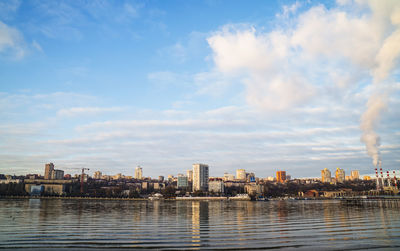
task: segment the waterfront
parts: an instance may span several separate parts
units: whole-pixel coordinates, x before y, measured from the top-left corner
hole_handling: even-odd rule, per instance
[[[134,248],[171,249],[221,249],[294,248],[302,250],[317,249],[337,250],[352,249],[384,248],[394,250],[400,248],[400,218],[398,202],[393,203],[375,202],[356,206],[346,205],[338,201],[331,200],[321,201],[271,201],[267,202],[235,201],[112,201],[24,199],[0,199],[0,248],[35,248],[39,249],[50,248],[54,249],[67,248]]]

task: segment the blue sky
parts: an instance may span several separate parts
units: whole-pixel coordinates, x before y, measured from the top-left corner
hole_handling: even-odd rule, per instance
[[[240,1],[0,1],[0,173],[18,174],[43,173],[45,163],[51,162],[66,171],[83,166],[109,174],[133,175],[135,166],[142,165],[145,177],[183,173],[194,163],[209,163],[211,175],[217,176],[243,168],[261,177],[272,176],[278,170],[285,170],[294,177],[316,177],[324,167],[332,169],[359,170],[361,174],[373,173],[373,163],[381,160],[385,169],[398,169],[400,162],[399,76],[400,32],[400,4],[396,1]]]

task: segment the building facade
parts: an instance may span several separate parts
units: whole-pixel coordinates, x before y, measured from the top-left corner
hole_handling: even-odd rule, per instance
[[[224,181],[232,181],[236,178],[235,177],[233,174],[226,173],[224,173]]]
[[[236,179],[240,180],[244,180],[242,181],[246,180],[246,173],[245,169],[237,169],[236,172]]]
[[[183,188],[187,188],[188,186],[188,177],[182,174],[178,174],[177,183],[177,187],[178,189]]]
[[[277,182],[282,183],[284,183],[286,180],[286,171],[277,171],[276,176],[276,178]]]
[[[263,186],[259,184],[251,183],[253,184],[249,184],[245,185],[245,192],[250,195],[261,195],[264,191],[264,186]]]
[[[196,191],[208,191],[209,168],[209,166],[204,164],[203,164],[193,164],[193,192]]]
[[[345,180],[345,173],[344,169],[337,168],[335,174],[336,182],[341,183],[343,183]]]
[[[51,179],[56,180],[63,180],[64,178],[64,171],[62,170],[53,170],[51,177]]]
[[[143,173],[142,172],[142,168],[139,166],[135,168],[135,179],[141,180],[142,178]]]
[[[45,164],[45,170],[44,179],[50,179],[52,178],[52,174],[54,170],[54,164],[52,163],[47,163],[49,164]]]
[[[325,183],[326,181],[326,183],[330,183],[332,180],[331,176],[331,172],[326,168],[322,170],[321,171],[321,181]]]
[[[359,177],[359,171],[358,170],[355,170],[351,171],[351,180],[359,180],[360,178],[359,179],[360,175]]]
[[[192,182],[193,178],[193,170],[187,170],[187,175],[189,183],[190,182]]]
[[[219,178],[209,179],[209,184],[208,191],[211,192],[221,194],[225,193],[224,192],[224,183],[222,179]]]
[[[93,177],[95,178],[93,179],[101,179],[102,177],[102,172],[98,171],[95,172]]]

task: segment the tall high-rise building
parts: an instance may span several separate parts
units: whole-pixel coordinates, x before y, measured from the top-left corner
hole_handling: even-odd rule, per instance
[[[286,171],[278,171],[277,170],[276,175],[277,182],[282,183],[284,183],[286,180]]]
[[[135,169],[135,174],[134,178],[137,179],[141,180],[142,178],[142,168],[139,166],[138,165]]]
[[[44,179],[52,179],[52,175],[54,174],[52,174],[54,170],[54,164],[52,163],[47,163],[49,164],[45,164],[45,170]]]
[[[321,181],[324,182],[330,183],[332,180],[331,176],[331,172],[326,168],[322,170],[321,171]]]
[[[210,166],[203,164],[193,164],[193,191],[208,191],[209,167]]]
[[[246,179],[246,173],[245,169],[237,169],[236,172],[236,179],[245,181]]]
[[[192,182],[193,178],[193,170],[187,170],[187,175],[189,183],[190,182]]]
[[[358,180],[359,178],[359,171],[358,170],[354,170],[352,171],[351,172],[351,180]]]
[[[336,181],[336,182],[343,183],[345,180],[345,173],[344,169],[337,168],[335,173]]]

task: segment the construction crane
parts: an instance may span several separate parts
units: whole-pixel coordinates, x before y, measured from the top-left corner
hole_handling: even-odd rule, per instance
[[[91,170],[88,168],[68,168],[66,169],[75,170],[82,170],[80,184],[80,191],[83,195],[84,189],[83,189],[84,187],[84,177],[85,173],[83,172],[86,170]]]

